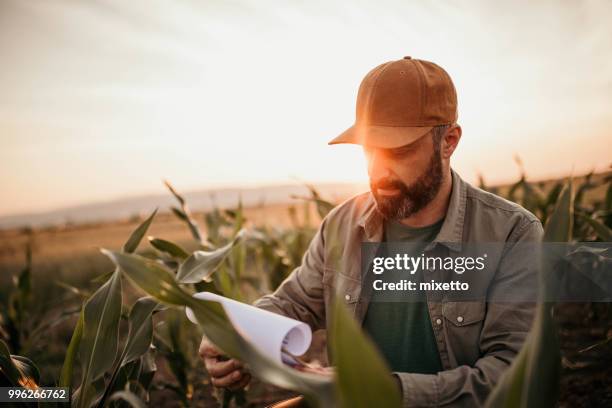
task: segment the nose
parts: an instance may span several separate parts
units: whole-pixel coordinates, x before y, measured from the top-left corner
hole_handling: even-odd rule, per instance
[[[388,177],[392,174],[388,167],[388,164],[385,158],[380,149],[373,148],[366,150],[366,154],[368,166],[368,174],[371,181],[377,181]]]

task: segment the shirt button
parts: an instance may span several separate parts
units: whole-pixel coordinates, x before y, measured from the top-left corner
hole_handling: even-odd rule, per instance
[[[435,320],[437,321],[435,321],[437,325],[441,325],[442,324],[442,320],[439,318],[437,319]]]
[[[457,318],[457,322],[462,323],[464,320],[465,319],[461,316],[458,316]]]
[[[348,301],[352,300],[351,299],[351,298],[350,294],[346,294],[345,296],[345,300]]]

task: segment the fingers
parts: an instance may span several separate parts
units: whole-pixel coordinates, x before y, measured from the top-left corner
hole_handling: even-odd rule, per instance
[[[203,337],[199,349],[199,353],[200,357],[204,360],[207,357],[212,357],[221,356],[222,352],[215,346],[205,337]]]
[[[335,370],[331,367],[309,366],[296,366],[295,369],[299,371],[314,374],[326,376],[332,376],[335,374]]]
[[[241,383],[246,374],[238,370],[235,370],[224,376],[220,377],[212,377],[211,380],[212,384],[217,387],[225,387],[236,386]]]
[[[244,365],[239,361],[235,359],[223,360],[220,358],[224,357],[223,353],[204,336],[199,349],[199,354],[204,363],[207,370],[211,378],[212,384],[217,387],[224,387],[233,390],[238,390],[243,388],[250,382],[251,378],[250,374],[246,373],[244,369]]]
[[[251,375],[248,373],[244,373],[241,380],[240,380],[236,383],[227,387],[229,390],[234,391],[240,390],[247,386],[249,383],[251,379]]]
[[[243,366],[238,360],[232,359],[224,361],[217,360],[217,357],[205,357],[205,363],[207,370],[211,377],[223,377],[235,371],[239,371]]]

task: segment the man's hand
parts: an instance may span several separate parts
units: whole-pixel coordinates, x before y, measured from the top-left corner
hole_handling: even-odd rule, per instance
[[[311,364],[303,366],[295,366],[296,370],[308,373],[320,375],[326,377],[334,377],[336,374],[335,367],[324,367],[317,363],[318,364]]]
[[[213,345],[206,337],[203,337],[199,350],[199,354],[202,359],[209,374],[213,385],[217,387],[222,387],[234,391],[244,388],[251,381],[251,375],[245,369],[243,365],[240,361],[233,359],[227,359],[220,350]]]

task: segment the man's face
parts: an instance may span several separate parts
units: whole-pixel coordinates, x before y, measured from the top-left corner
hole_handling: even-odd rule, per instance
[[[402,220],[417,212],[428,205],[437,194],[442,182],[442,160],[440,152],[440,143],[435,143],[431,133],[408,145],[393,149],[388,149],[364,147],[367,161],[370,187],[376,202],[378,211],[387,219]]]

